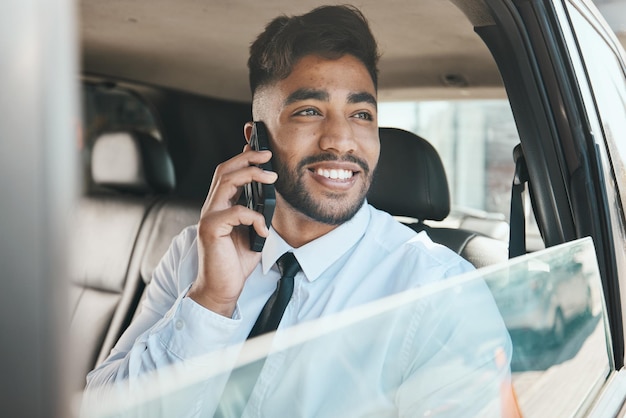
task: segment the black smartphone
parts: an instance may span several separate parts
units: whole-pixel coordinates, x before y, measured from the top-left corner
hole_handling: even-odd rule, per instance
[[[244,187],[247,207],[260,213],[264,216],[267,228],[270,228],[275,207],[276,200],[274,184],[262,184],[254,181]],[[259,151],[266,150],[270,150],[268,132],[263,122],[254,122],[250,142],[251,149]],[[253,226],[249,226],[249,230],[251,250],[258,252],[262,251],[265,242],[265,238],[258,235]],[[258,166],[267,171],[273,171],[271,160]]]

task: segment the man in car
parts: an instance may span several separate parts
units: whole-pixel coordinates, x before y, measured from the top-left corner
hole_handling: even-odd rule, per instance
[[[395,221],[389,214],[377,210],[365,202],[380,153],[377,119],[377,45],[364,16],[355,8],[344,6],[321,7],[301,16],[275,18],[251,46],[249,63],[253,118],[266,124],[272,151],[254,151],[247,144],[242,153],[217,167],[198,225],[187,228],[176,238],[156,270],[140,312],[104,363],[88,375],[88,397],[98,394],[105,386],[117,383],[131,392],[151,372],[162,388],[170,382],[158,371],[183,363],[196,370],[207,366],[206,356],[232,346],[237,351],[250,335],[262,334],[262,312],[277,299],[287,299],[276,336],[286,336],[291,326],[342,312],[409,289],[420,288],[472,270],[471,265],[456,254]],[[155,413],[175,416],[210,416],[217,408],[222,416],[291,416],[421,416],[500,415],[500,388],[508,375],[509,341],[490,294],[482,282],[433,293],[424,300],[366,324],[365,329],[321,339],[267,358],[262,370],[247,375],[252,381],[251,391],[241,398],[230,396],[228,374],[212,376],[184,391],[185,402],[177,401],[174,413],[162,399]],[[276,185],[276,208],[269,231],[261,214],[237,203],[244,186],[252,181]],[[277,261],[286,253],[297,261],[292,287],[287,295],[274,296],[281,274]],[[249,226],[266,239],[262,252],[250,251]],[[258,165],[271,160],[275,172],[263,171]],[[250,141],[253,123],[246,123],[243,134]]]

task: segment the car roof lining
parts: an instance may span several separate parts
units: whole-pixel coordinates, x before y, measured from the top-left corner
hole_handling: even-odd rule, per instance
[[[123,0],[80,0],[80,32],[84,72],[157,85],[223,99],[248,102],[250,98],[246,62],[250,43],[272,18],[281,14],[300,14],[324,3],[319,1],[306,0],[296,3],[285,0],[263,3],[247,0],[234,3],[223,1],[206,3],[189,0],[138,0],[131,2]],[[504,97],[501,80],[496,66],[487,48],[473,30],[473,26],[492,23],[487,7],[482,0],[461,1],[421,0],[396,0],[393,7],[377,0],[362,0],[357,4],[368,18],[383,55],[380,62],[380,83],[381,97],[407,96],[464,97],[475,94],[481,97]]]

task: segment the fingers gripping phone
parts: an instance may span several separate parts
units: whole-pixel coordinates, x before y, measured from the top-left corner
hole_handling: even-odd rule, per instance
[[[270,228],[275,207],[276,200],[274,184],[262,184],[254,181],[244,187],[247,207],[260,213],[264,216],[267,228]],[[263,122],[254,122],[250,141],[250,145],[252,149],[257,151],[270,150],[267,130]],[[250,246],[251,250],[258,252],[262,251],[265,242],[265,238],[258,235],[251,224],[249,228],[250,242]],[[258,166],[267,171],[273,171],[271,160]]]

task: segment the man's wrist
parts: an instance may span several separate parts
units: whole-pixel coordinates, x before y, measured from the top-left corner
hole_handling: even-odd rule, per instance
[[[201,306],[217,314],[224,316],[231,319],[236,309],[236,300],[223,300],[221,301],[206,295],[207,292],[197,290],[193,285],[185,297],[188,297]]]

